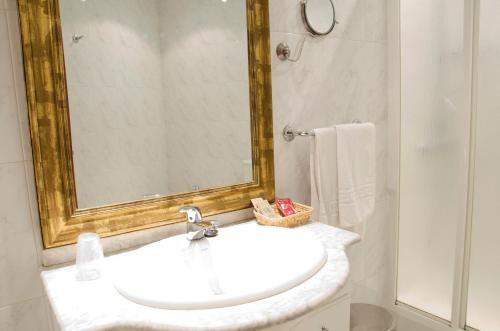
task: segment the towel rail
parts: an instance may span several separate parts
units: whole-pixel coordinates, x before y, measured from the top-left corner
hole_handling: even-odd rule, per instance
[[[288,142],[293,141],[297,136],[302,137],[306,137],[315,136],[314,132],[312,131],[301,131],[293,129],[290,125],[286,125],[283,130],[282,133],[284,140]],[[359,124],[362,122],[356,119],[351,122],[354,124]]]

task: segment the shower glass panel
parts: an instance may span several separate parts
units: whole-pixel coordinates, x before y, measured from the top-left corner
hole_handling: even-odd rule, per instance
[[[465,106],[466,87],[464,51],[464,2],[455,0],[436,1],[432,0],[401,0],[401,138],[399,248],[397,297],[398,301],[447,320],[451,319],[457,236],[458,227],[466,216],[468,147],[469,109]]]
[[[500,0],[481,0],[480,5],[479,34],[477,64],[477,78],[476,152],[474,178],[473,216],[472,223],[470,269],[467,314],[467,325],[482,331],[500,331],[500,266],[498,254],[500,250],[500,205],[499,201],[500,193],[500,149],[498,145],[500,138],[500,132],[499,127],[500,117],[500,40],[498,32],[500,28]]]

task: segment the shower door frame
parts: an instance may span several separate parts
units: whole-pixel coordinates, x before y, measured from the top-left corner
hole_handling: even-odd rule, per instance
[[[389,159],[395,166],[393,182],[396,199],[395,217],[394,272],[393,302],[395,311],[402,316],[437,331],[464,330],[476,330],[467,326],[467,300],[470,264],[471,236],[474,186],[475,150],[475,139],[477,108],[477,59],[479,35],[479,16],[480,0],[463,0],[464,6],[464,53],[466,94],[465,105],[469,111],[469,129],[466,133],[469,143],[468,152],[466,156],[468,161],[467,174],[467,202],[465,218],[457,220],[458,224],[455,257],[455,277],[453,282],[452,312],[450,321],[441,318],[399,301],[397,297],[399,234],[400,170],[401,140],[401,86],[402,82],[401,71],[401,21],[400,8],[401,0],[388,0],[388,52],[389,74],[389,120],[396,143],[393,149],[389,151]]]

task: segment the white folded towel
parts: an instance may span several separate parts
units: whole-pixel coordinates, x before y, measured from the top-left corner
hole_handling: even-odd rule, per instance
[[[314,136],[311,140],[310,147],[311,199],[311,204],[314,210],[313,220],[340,228],[338,206],[337,159],[337,136],[335,128],[313,129]]]
[[[336,126],[337,134],[337,160],[338,188],[339,213],[340,224],[345,228],[353,228],[357,225],[363,223],[372,215],[375,205],[375,183],[376,179],[375,170],[375,159],[376,137],[375,126],[371,123],[365,123],[361,124],[356,124],[340,125]]]
[[[351,230],[363,234],[364,230],[363,224],[373,212],[375,199],[375,143],[376,137],[374,124],[369,123],[364,124],[357,124],[341,125],[334,127],[314,130],[315,136],[311,141],[310,150],[311,180],[311,204],[315,211],[314,217],[316,221]]]

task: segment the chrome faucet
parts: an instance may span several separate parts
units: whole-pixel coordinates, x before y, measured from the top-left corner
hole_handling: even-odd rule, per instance
[[[199,208],[191,206],[186,206],[179,209],[179,212],[186,214],[187,220],[187,226],[186,231],[187,239],[191,241],[198,240],[207,237],[213,237],[217,236],[218,232],[218,226],[217,222],[209,222],[203,221],[201,212]]]

